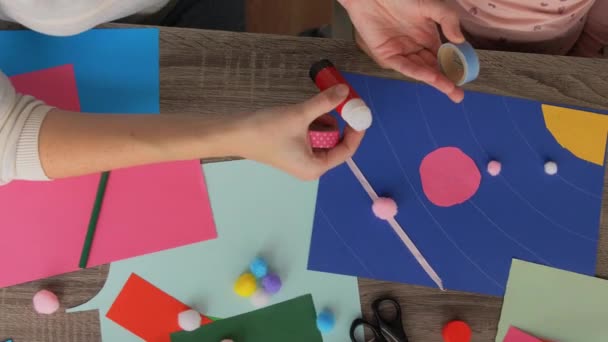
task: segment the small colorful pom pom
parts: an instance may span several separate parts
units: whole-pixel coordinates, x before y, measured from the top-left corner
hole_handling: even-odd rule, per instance
[[[492,176],[496,176],[500,174],[501,170],[501,163],[495,160],[493,160],[489,162],[487,166],[487,172]]]
[[[335,325],[335,318],[333,314],[331,312],[327,311],[322,311],[317,317],[317,326],[320,332],[325,334],[330,332],[334,329]]]
[[[372,206],[372,210],[377,217],[381,219],[386,220],[393,218],[397,214],[398,210],[396,202],[392,198],[384,197],[380,197],[375,200]]]
[[[254,307],[259,308],[264,307],[268,305],[270,301],[270,296],[264,289],[260,288],[251,296],[250,300]]]
[[[544,165],[544,170],[547,175],[553,175],[557,174],[558,170],[558,165],[553,161],[547,161]]]
[[[255,277],[259,279],[262,278],[267,275],[268,271],[268,265],[264,259],[260,257],[256,257],[250,264],[250,268],[249,266],[251,272]]]
[[[193,331],[199,328],[201,324],[201,315],[196,311],[191,309],[178,313],[178,324],[181,329],[185,331]]]
[[[240,296],[245,297],[249,297],[255,292],[257,288],[257,284],[255,276],[252,274],[247,272],[242,274],[237,280],[234,285],[234,292]]]
[[[450,322],[445,325],[442,331],[442,335],[445,342],[470,342],[471,340],[472,333],[471,329],[467,323],[463,321],[456,320]]]
[[[281,280],[279,276],[273,273],[270,273],[263,278],[262,279],[262,285],[267,294],[273,295],[279,292],[282,286],[282,284]]]
[[[47,290],[41,290],[34,295],[33,300],[33,305],[36,312],[40,314],[53,314],[59,309],[60,305],[58,298],[55,294]]]

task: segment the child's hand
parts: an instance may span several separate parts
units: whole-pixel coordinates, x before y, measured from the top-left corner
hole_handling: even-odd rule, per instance
[[[337,146],[329,150],[312,150],[308,135],[309,125],[318,118],[334,109],[343,101],[348,93],[348,88],[343,85],[338,85],[319,94],[302,103],[289,106],[271,108],[261,110],[243,117],[237,131],[235,151],[240,156],[267,164],[285,171],[303,180],[315,180],[328,170],[342,163],[354,154],[364,136],[364,132],[358,132],[347,126],[344,131],[343,139]]]
[[[440,25],[445,36],[453,43],[460,43],[464,41],[457,14],[443,0],[339,0],[347,10],[353,23],[357,30],[356,39],[361,48],[381,66],[393,69],[407,76],[424,82],[436,88],[447,95],[455,102],[461,102],[464,96],[463,90],[459,88],[439,71],[436,55],[440,44],[436,23]]]

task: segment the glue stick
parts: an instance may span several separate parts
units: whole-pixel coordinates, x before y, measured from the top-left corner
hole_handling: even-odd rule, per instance
[[[323,59],[313,64],[310,69],[310,77],[319,89],[323,91],[336,85],[343,84],[349,86],[349,93],[347,97],[336,109],[343,119],[354,129],[358,131],[363,131],[370,127],[372,122],[372,115],[370,109],[341,74],[329,60]]]

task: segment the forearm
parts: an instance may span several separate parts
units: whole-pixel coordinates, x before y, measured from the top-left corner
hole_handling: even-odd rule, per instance
[[[239,115],[225,116],[214,116],[122,115],[118,114],[106,115],[76,113],[53,109],[47,115],[40,129],[39,140],[39,149],[41,164],[47,176],[52,179],[68,177],[133,166],[159,162],[224,156],[239,152],[234,145],[238,137]]]

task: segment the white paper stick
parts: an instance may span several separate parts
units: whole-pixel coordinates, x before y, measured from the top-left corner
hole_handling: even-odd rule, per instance
[[[387,220],[390,226],[427,274],[436,284],[442,291],[445,291],[441,278],[438,275],[403,229],[395,219],[393,218]],[[378,195],[351,157],[345,161],[348,166],[369,196],[371,198],[372,202],[378,199]]]

